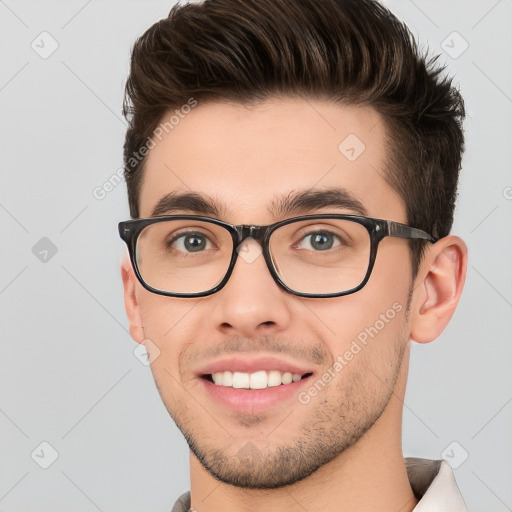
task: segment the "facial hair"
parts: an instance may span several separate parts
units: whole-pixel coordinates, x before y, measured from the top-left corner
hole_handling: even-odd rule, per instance
[[[214,478],[229,485],[249,489],[275,489],[296,483],[311,475],[321,467],[336,458],[365,435],[380,417],[389,403],[399,376],[408,339],[400,335],[400,340],[391,344],[385,359],[389,365],[383,365],[381,357],[370,358],[369,349],[364,347],[368,354],[359,354],[305,407],[311,407],[308,416],[297,428],[292,413],[283,423],[283,429],[288,424],[293,426],[295,432],[291,441],[273,447],[264,439],[248,441],[235,452],[231,446],[221,446],[200,433],[197,423],[189,421],[185,407],[172,407],[156,377],[155,381],[169,413],[184,436],[193,454]],[[235,339],[216,349],[216,353],[242,353],[251,347],[255,350],[269,349],[277,353],[286,351],[290,355],[290,345],[265,336],[260,343]],[[238,413],[232,415],[232,419],[240,426],[250,429],[262,421],[261,416]],[[307,357],[322,362],[327,356],[321,345],[309,350]],[[372,343],[379,343],[376,338]]]

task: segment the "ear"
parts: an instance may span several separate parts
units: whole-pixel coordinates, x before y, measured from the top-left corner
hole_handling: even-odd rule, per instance
[[[128,255],[123,258],[121,265],[121,273],[124,289],[124,302],[129,324],[130,335],[137,343],[141,343],[145,339],[144,330],[141,318],[140,309],[137,302],[136,293],[136,287],[138,283],[137,278],[134,273],[132,265]]]
[[[466,275],[467,265],[467,247],[463,240],[455,236],[447,236],[428,248],[420,266],[414,289],[411,310],[411,339],[417,342],[424,343],[433,341],[441,334],[452,317],[460,299]]]

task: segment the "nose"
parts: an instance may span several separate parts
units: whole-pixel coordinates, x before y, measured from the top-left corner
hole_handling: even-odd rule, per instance
[[[289,327],[291,320],[291,302],[292,296],[278,286],[271,275],[264,258],[261,247],[254,239],[249,238],[240,246],[237,260],[233,271],[227,284],[216,295],[216,307],[213,316],[217,329],[226,335],[247,337],[249,338],[264,334],[276,334],[285,330]]]

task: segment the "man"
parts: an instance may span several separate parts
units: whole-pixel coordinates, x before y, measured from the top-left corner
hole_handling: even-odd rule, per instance
[[[189,443],[191,490],[176,502],[173,511],[404,511],[467,510],[446,462],[402,458],[401,423],[411,341],[427,343],[441,335],[459,302],[466,271],[467,251],[463,241],[450,233],[463,145],[464,102],[441,71],[419,54],[409,31],[387,9],[370,0],[207,0],[203,3],[175,7],[135,43],[124,111],[130,122],[125,143],[125,166],[132,220],[118,226],[131,254],[122,265],[126,309],[134,341],[145,344],[162,401]]]

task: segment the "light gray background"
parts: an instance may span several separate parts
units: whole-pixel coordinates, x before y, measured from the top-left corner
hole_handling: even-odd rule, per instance
[[[92,193],[120,169],[125,124],[120,113],[130,49],[135,38],[170,10],[173,1],[46,1],[0,0],[0,46],[1,164],[0,215],[1,228],[0,305],[2,316],[0,354],[0,512],[169,511],[176,497],[188,488],[188,449],[160,401],[149,370],[132,354],[136,346],[128,334],[118,267],[125,250],[116,230],[117,222],[129,217],[124,182],[99,201]],[[511,0],[467,1],[394,0],[386,2],[434,52],[440,52],[460,86],[467,104],[467,145],[454,232],[466,239],[471,253],[466,288],[459,309],[445,333],[433,344],[413,346],[409,385],[404,408],[404,455],[451,459],[461,489],[471,511],[512,511],[512,348],[511,223],[512,197],[511,151],[512,71]],[[42,31],[47,31],[60,46],[45,60],[31,47],[32,41],[39,52],[50,50],[52,42]],[[42,443],[46,441],[59,453],[56,461],[46,470],[36,463],[50,462],[51,450]],[[48,249],[45,236],[57,247],[57,254],[34,254]],[[470,47],[454,59],[466,42]]]

